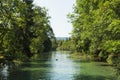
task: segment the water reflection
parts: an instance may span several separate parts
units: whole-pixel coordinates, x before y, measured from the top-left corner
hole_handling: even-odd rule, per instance
[[[9,72],[8,73],[8,68],[9,66],[5,64],[2,66],[2,68],[0,73],[0,77],[1,79],[0,80],[8,80]]]
[[[57,52],[54,52],[52,54],[52,59],[51,57],[52,62],[52,66],[53,66],[51,70],[52,74],[51,75],[51,80],[74,80],[75,69],[73,63],[74,62],[67,57],[69,57],[69,53],[68,55],[65,51],[60,52],[62,51],[55,53]]]

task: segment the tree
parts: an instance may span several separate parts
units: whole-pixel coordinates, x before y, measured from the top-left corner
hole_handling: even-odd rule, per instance
[[[35,54],[37,54],[44,51],[45,49],[48,51],[50,50],[52,45],[51,44],[51,39],[54,39],[54,34],[50,25],[49,18],[49,17],[47,14],[47,10],[44,8],[38,7],[32,4],[33,1],[31,0],[22,0],[24,1],[18,0],[4,0],[0,1],[0,12],[1,16],[0,21],[0,54],[4,56],[6,60],[7,59],[12,59],[10,60],[17,59],[15,60],[19,59],[20,60],[28,58],[28,59],[32,57]],[[49,49],[46,49],[48,45],[49,45]],[[45,44],[46,42],[50,44],[47,45]]]
[[[73,27],[72,38],[73,40],[76,45],[76,50],[79,52],[91,55],[95,59],[99,60],[100,61],[106,61],[116,66],[119,73],[119,67],[118,69],[119,63],[119,56],[120,50],[119,52],[120,32],[120,19],[120,10],[119,12],[120,6],[120,1],[118,0],[76,0],[76,4],[74,7],[74,12],[69,15],[72,25],[73,23]]]

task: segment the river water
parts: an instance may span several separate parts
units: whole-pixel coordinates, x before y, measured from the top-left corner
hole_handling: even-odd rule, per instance
[[[41,54],[41,55],[37,61],[33,62],[27,62],[19,66],[19,67],[12,71],[7,71],[7,73],[5,69],[5,72],[1,72],[0,80],[115,80],[115,77],[113,73],[112,72],[112,68],[109,66],[101,66],[97,63],[93,62],[82,62],[78,60],[75,60],[69,57],[70,56],[69,51],[52,51],[54,52],[46,53]]]

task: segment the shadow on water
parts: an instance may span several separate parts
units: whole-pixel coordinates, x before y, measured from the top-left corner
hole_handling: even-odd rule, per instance
[[[51,74],[50,73],[50,70],[52,66],[51,65],[50,61],[49,57],[50,59],[50,54],[48,53],[42,53],[44,54],[40,54],[39,59],[37,61],[31,62],[26,62],[22,64],[18,67],[19,68],[11,72],[9,76],[9,80],[51,80],[49,78],[51,77],[47,75]]]
[[[10,74],[10,75],[8,80],[31,80],[30,76],[31,76],[30,72],[28,71],[23,71],[17,70],[13,72]]]
[[[22,76],[30,76],[29,73],[23,72],[16,66],[18,65],[13,64],[15,63],[10,62],[1,67],[0,76],[0,80],[24,80],[27,78]],[[31,80],[29,78],[26,79]]]
[[[9,80],[10,72],[11,71],[15,68],[15,66],[13,62],[9,61],[3,61],[5,62],[1,62],[0,65],[0,80]]]
[[[46,73],[45,72],[45,68],[41,68],[39,64],[34,64],[26,63],[28,64],[24,64],[19,67],[19,69],[14,71],[10,73],[9,78],[9,80],[38,80],[44,78],[45,78]],[[47,65],[46,64],[46,66],[47,66]],[[20,69],[20,67],[21,67],[21,68]]]

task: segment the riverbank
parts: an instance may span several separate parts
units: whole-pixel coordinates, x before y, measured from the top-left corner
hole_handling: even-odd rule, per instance
[[[87,54],[83,54],[76,52],[72,53],[71,52],[70,58],[71,58],[78,62],[77,64],[77,66],[80,61],[80,64],[79,64],[81,68],[81,72],[80,70],[81,74],[80,72],[81,78],[80,76],[76,79],[79,80],[120,80],[120,76],[116,75],[116,72],[114,67],[112,66],[114,65],[109,64],[106,62],[97,61],[96,59],[96,62],[93,58],[93,56]]]
[[[106,62],[98,61],[98,59],[94,59],[93,56],[87,54],[83,54],[77,52],[71,53],[70,58],[74,59],[76,61],[82,62],[80,64],[82,69],[81,70],[81,75],[83,76],[77,79],[86,80],[120,80],[120,76],[118,75],[116,75],[116,71],[114,67],[112,67],[114,66]],[[89,76],[86,76],[87,75]]]
[[[70,56],[72,58],[76,59],[80,59],[80,61],[93,61],[93,59],[91,55],[79,53],[80,52],[72,52]]]

